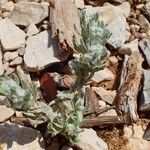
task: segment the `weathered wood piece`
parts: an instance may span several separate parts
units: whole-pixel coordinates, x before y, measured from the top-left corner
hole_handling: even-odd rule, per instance
[[[139,53],[141,52],[135,52],[130,55],[124,68],[123,67],[122,76],[122,80],[120,88],[118,89],[117,98],[116,97],[117,103],[117,107],[119,110],[123,118],[126,122],[135,122],[138,120],[137,107],[137,97],[139,90],[141,78],[142,72],[142,65],[143,59],[141,54]]]
[[[90,115],[91,114],[98,113],[100,110],[98,99],[96,96],[96,95],[93,89],[89,87],[86,87],[85,100],[86,114],[84,115]]]
[[[122,124],[124,123],[123,120],[122,121],[119,117],[113,116],[106,116],[102,117],[93,117],[85,119],[85,120],[81,126],[83,127],[87,127],[90,128],[88,127],[99,126],[105,126],[109,125]]]
[[[78,11],[75,5],[72,1],[73,0],[52,0],[50,4],[50,18],[52,30],[52,36],[55,37],[57,36],[59,40],[61,49],[66,50],[71,49],[69,48],[74,49],[72,40],[74,35],[79,36],[76,34],[75,27],[78,28],[80,27],[80,21],[78,15]]]

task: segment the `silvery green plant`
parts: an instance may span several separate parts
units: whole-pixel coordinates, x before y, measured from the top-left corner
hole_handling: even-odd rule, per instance
[[[76,76],[76,80],[71,90],[69,91],[65,91],[59,92],[56,99],[48,104],[37,100],[37,91],[35,86],[26,82],[22,81],[21,84],[17,81],[14,80],[9,77],[0,77],[0,95],[5,96],[6,98],[6,102],[7,106],[12,108],[16,110],[22,110],[24,111],[23,115],[33,124],[36,125],[41,124],[47,122],[47,131],[53,136],[58,134],[62,134],[66,136],[70,141],[73,144],[77,142],[79,133],[82,131],[80,127],[84,120],[83,118],[84,110],[84,93],[83,89],[87,82],[91,79],[95,72],[101,69],[105,66],[105,60],[107,56],[107,50],[105,46],[108,38],[111,37],[106,25],[99,21],[98,14],[90,15],[85,12],[86,11],[81,11],[79,17],[80,15],[81,31],[79,33],[81,37],[80,41],[77,41],[75,37],[73,37],[73,41],[75,48],[77,52],[74,56],[73,60],[69,62],[70,67],[73,69]]]

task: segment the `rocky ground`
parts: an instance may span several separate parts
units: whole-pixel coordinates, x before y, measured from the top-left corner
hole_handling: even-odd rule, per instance
[[[91,128],[86,128],[80,133],[78,146],[70,146],[65,138],[58,136],[51,138],[44,134],[44,125],[36,127],[32,126],[22,115],[22,112],[8,108],[3,104],[0,105],[0,149],[21,150],[19,149],[38,150],[42,149],[53,150],[77,150],[75,149],[87,150],[150,150],[150,144],[150,68],[150,0],[59,0],[12,0],[0,0],[0,41],[1,45],[0,54],[0,76],[6,75],[12,77],[16,74],[21,81],[22,79],[30,83],[34,83],[38,88],[38,98],[43,97],[47,101],[57,98],[57,89],[70,88],[75,76],[70,75],[67,63],[71,59],[70,55],[70,51],[74,51],[72,44],[72,37],[74,33],[74,24],[78,25],[78,19],[76,15],[77,9],[84,9],[88,13],[98,13],[99,19],[108,25],[108,29],[112,34],[107,43],[107,47],[109,51],[106,68],[95,73],[87,89],[87,95],[93,100],[90,104],[92,110],[102,110],[98,117],[102,118],[99,121],[95,115],[86,126]],[[58,39],[53,37],[59,32]],[[123,118],[118,117],[121,112]],[[6,98],[1,96],[0,99]]]

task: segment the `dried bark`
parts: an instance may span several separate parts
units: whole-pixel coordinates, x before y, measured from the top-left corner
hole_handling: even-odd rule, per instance
[[[87,110],[85,115],[90,115],[91,114],[98,113],[100,110],[99,106],[98,99],[96,96],[96,94],[95,94],[93,89],[89,87],[86,87],[85,99],[85,103],[86,109]]]
[[[138,120],[137,107],[137,97],[139,90],[141,78],[142,72],[142,65],[143,59],[141,54],[139,53],[141,52],[133,52],[129,57],[124,68],[123,67],[122,75],[122,79],[120,87],[118,91],[116,101],[117,99],[117,107],[119,110],[124,120],[124,121],[129,122],[135,122]]]
[[[81,126],[83,127],[87,127],[100,126],[105,126],[110,125],[121,124],[125,123],[118,117],[114,116],[106,116],[102,117],[94,117],[85,119],[85,120]]]
[[[78,28],[80,27],[80,21],[77,14],[77,9],[75,5],[72,1],[73,0],[52,0],[50,4],[50,18],[52,30],[52,35],[53,37],[57,36],[59,40],[61,49],[66,50],[71,49],[69,48],[74,49],[72,39],[74,35],[79,36],[77,35],[76,34],[75,27],[75,25],[77,29]]]

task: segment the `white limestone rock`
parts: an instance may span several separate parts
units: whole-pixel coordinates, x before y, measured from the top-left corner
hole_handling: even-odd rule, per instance
[[[0,105],[0,121],[1,123],[7,120],[8,119],[12,116],[13,116],[14,112],[14,110],[5,106],[6,105]]]
[[[28,2],[19,2],[21,3],[16,3],[13,11],[11,16],[10,17],[11,20],[17,25],[27,26],[33,23],[33,24],[37,24],[44,20],[47,16],[48,18],[49,12],[49,5],[48,3],[44,3]]]
[[[26,36],[24,32],[15,25],[10,19],[6,18],[0,21],[0,38],[3,50],[4,51],[8,51],[12,50],[17,49],[24,46],[25,44],[25,36]]]
[[[59,57],[59,53],[58,51],[59,49],[56,44],[54,40],[52,40],[50,31],[44,31],[34,36],[30,36],[27,40],[27,45],[24,56],[24,62],[26,67],[28,71],[34,72],[39,71],[47,67],[53,63],[60,62],[60,60],[64,60],[66,58],[64,57]]]

